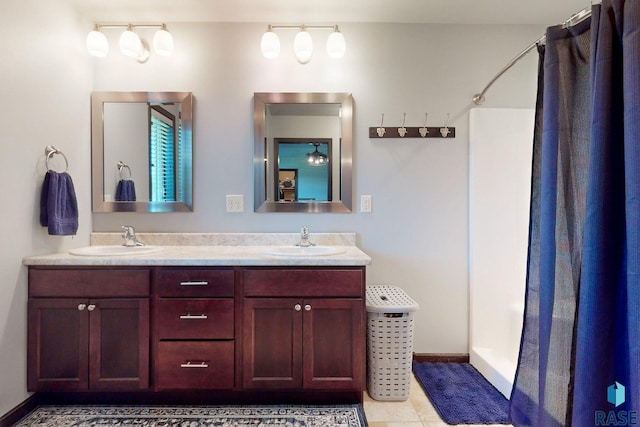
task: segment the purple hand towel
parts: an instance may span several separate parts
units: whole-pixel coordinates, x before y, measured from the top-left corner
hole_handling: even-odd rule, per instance
[[[116,201],[136,201],[136,195],[134,181],[130,180],[120,180],[117,185],[116,194],[116,198],[115,196]]]
[[[66,173],[60,173],[52,171],[48,171],[45,176],[41,193],[40,208],[40,222],[42,226],[47,226],[49,235],[75,235],[78,228],[78,211],[76,195],[71,177]]]

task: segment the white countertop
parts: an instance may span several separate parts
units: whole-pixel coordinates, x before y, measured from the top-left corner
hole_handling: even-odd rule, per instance
[[[153,234],[138,233],[138,238],[145,243],[163,247],[162,251],[148,254],[117,256],[80,256],[72,255],[66,252],[23,257],[23,264],[31,266],[362,266],[371,264],[371,258],[355,245],[355,234],[349,233],[319,234],[311,235],[310,240],[320,245],[340,246],[345,251],[339,254],[318,256],[292,256],[270,255],[264,253],[274,246],[293,245],[297,234],[275,234],[268,233],[248,234]],[[120,233],[94,233],[91,237],[92,245],[121,244]]]

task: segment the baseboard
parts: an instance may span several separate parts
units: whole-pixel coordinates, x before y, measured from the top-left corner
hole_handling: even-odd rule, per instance
[[[0,417],[0,427],[10,427],[17,423],[21,419],[23,418],[32,411],[39,405],[38,396],[37,394],[33,394],[28,398],[13,409]]]
[[[469,363],[469,353],[413,353],[413,360],[421,363],[425,362],[434,363]]]

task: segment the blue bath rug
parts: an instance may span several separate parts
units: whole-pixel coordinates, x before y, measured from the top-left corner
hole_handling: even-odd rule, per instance
[[[467,363],[421,363],[413,362],[413,369],[414,374],[444,422],[451,425],[460,424],[509,424],[509,401],[471,365]]]

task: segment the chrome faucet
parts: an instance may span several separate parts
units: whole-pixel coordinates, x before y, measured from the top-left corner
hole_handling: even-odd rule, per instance
[[[123,246],[129,246],[127,247],[136,246],[144,246],[145,244],[139,241],[136,236],[134,226],[122,226],[123,231],[122,237],[124,240]]]
[[[303,226],[301,230],[301,236],[300,241],[297,245],[297,246],[304,247],[314,246],[315,244],[310,242],[309,239],[309,227],[307,226]]]

